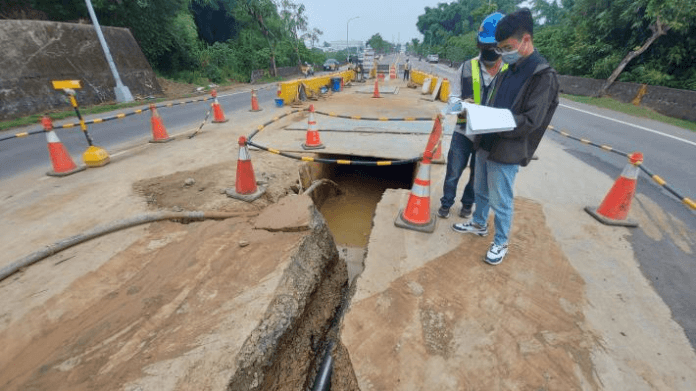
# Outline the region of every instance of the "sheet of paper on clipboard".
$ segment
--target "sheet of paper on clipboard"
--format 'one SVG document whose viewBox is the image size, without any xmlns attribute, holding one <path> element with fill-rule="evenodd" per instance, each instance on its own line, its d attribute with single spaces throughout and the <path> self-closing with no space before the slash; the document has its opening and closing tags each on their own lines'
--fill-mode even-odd
<svg viewBox="0 0 696 391">
<path fill-rule="evenodd" d="M 464 102 L 463 106 L 466 110 L 467 122 L 465 135 L 469 136 L 473 136 L 481 134 L 511 131 L 516 127 L 516 122 L 510 110 L 483 106 Z"/>
</svg>

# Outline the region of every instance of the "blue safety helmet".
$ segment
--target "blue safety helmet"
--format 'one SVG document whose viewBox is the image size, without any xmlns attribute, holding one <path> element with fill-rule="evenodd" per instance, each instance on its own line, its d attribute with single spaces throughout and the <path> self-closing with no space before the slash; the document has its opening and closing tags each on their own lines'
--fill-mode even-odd
<svg viewBox="0 0 696 391">
<path fill-rule="evenodd" d="M 497 23 L 502 19 L 504 15 L 498 12 L 496 12 L 486 17 L 483 21 L 479 28 L 477 36 L 478 43 L 483 44 L 496 44 L 495 35 Z"/>
</svg>

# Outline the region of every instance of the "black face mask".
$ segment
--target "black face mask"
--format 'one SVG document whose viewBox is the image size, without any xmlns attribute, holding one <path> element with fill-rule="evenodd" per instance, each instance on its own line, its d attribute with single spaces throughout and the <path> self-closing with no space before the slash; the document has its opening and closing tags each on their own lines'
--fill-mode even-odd
<svg viewBox="0 0 696 391">
<path fill-rule="evenodd" d="M 481 60 L 488 62 L 493 62 L 497 61 L 500 56 L 499 54 L 494 51 L 496 50 L 488 49 L 484 49 L 486 50 L 481 50 L 481 55 L 480 53 Z"/>
</svg>

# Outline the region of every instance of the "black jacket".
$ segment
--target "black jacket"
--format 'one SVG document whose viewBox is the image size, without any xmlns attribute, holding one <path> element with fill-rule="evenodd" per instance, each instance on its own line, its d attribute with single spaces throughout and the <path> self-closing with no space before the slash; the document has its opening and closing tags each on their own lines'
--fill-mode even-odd
<svg viewBox="0 0 696 391">
<path fill-rule="evenodd" d="M 496 133 L 494 137 L 488 159 L 497 162 L 507 164 L 519 164 L 524 167 L 529 163 L 545 132 L 552 118 L 559 103 L 558 93 L 559 85 L 556 72 L 548 63 L 544 62 L 537 65 L 532 75 L 524 84 L 515 99 L 511 110 L 515 119 L 517 126 L 513 131 Z M 477 136 L 473 147 L 478 148 L 480 144 L 481 136 Z M 495 79 L 495 85 L 496 91 L 504 78 Z M 490 106 L 493 102 L 488 102 Z"/>
</svg>

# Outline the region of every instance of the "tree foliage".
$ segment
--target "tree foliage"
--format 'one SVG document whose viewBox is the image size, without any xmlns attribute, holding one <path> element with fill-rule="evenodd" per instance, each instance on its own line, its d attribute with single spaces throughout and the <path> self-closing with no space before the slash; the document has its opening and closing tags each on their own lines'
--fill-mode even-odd
<svg viewBox="0 0 696 391">
<path fill-rule="evenodd" d="M 166 75 L 191 82 L 201 77 L 217 82 L 232 79 L 247 82 L 253 69 L 273 69 L 277 66 L 292 66 L 301 62 L 320 63 L 326 59 L 321 51 L 308 49 L 305 45 L 305 39 L 315 44 L 323 33 L 317 29 L 310 29 L 303 5 L 295 3 L 291 0 L 91 0 L 101 25 L 125 27 L 129 28 L 155 70 Z M 68 22 L 90 22 L 84 0 L 0 0 L 4 10 L 12 10 L 3 17 L 38 15 L 36 18 Z"/>
<path fill-rule="evenodd" d="M 696 2 L 688 0 L 566 0 L 549 5 L 542 0 L 537 0 L 534 8 L 537 13 L 537 19 L 544 19 L 546 23 L 540 26 L 535 37 L 535 44 L 560 73 L 604 79 L 614 76 L 617 80 L 696 90 L 696 21 Z M 614 80 L 609 78 L 608 85 Z"/>
</svg>

